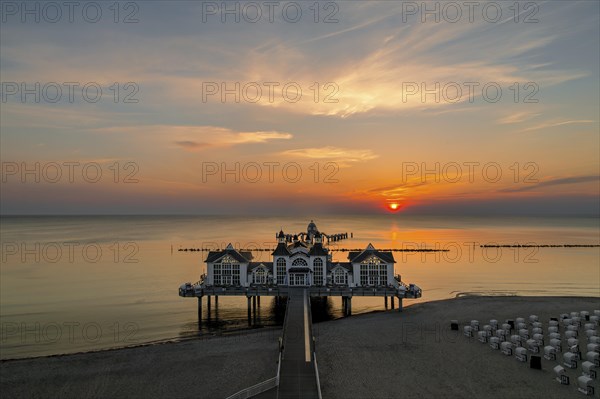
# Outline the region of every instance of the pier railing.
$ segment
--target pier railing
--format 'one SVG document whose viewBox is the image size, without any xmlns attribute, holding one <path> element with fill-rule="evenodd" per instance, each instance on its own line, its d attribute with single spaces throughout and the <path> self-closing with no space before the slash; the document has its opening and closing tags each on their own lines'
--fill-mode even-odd
<svg viewBox="0 0 600 399">
<path fill-rule="evenodd" d="M 421 296 L 421 289 L 415 286 L 410 286 L 399 280 L 398 287 L 392 286 L 369 286 L 359 287 L 337 286 L 318 286 L 306 287 L 310 296 L 395 296 L 401 298 L 417 298 Z M 229 287 L 215 286 L 209 286 L 201 284 L 194 284 L 187 290 L 180 290 L 180 296 L 187 297 L 197 297 L 207 295 L 232 296 L 288 296 L 290 287 L 286 286 L 276 286 L 272 287 L 264 286 L 253 286 L 249 287 L 233 286 Z"/>
<path fill-rule="evenodd" d="M 276 376 L 272 378 L 242 390 L 226 398 L 227 399 L 247 399 L 255 396 L 267 391 L 275 388 L 279 386 L 280 372 L 282 356 L 282 352 L 280 350 L 279 354 L 277 374 Z"/>
</svg>

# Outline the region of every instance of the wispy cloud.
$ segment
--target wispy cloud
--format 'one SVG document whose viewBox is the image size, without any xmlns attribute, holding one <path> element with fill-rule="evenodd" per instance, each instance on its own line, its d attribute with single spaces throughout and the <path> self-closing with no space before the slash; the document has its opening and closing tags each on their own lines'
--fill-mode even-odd
<svg viewBox="0 0 600 399">
<path fill-rule="evenodd" d="M 535 190 L 541 188 L 562 185 L 582 183 L 600 181 L 600 176 L 596 175 L 586 175 L 584 176 L 576 176 L 563 178 L 559 178 L 547 180 L 536 184 L 531 184 L 523 185 L 519 187 L 507 188 L 498 191 L 500 192 L 509 193 L 523 192 Z"/>
<path fill-rule="evenodd" d="M 497 120 L 497 123 L 502 124 L 511 124 L 520 123 L 536 117 L 542 114 L 539 113 L 525 112 L 519 112 L 517 113 L 509 114 Z"/>
<path fill-rule="evenodd" d="M 306 148 L 283 151 L 281 155 L 292 158 L 321 159 L 347 163 L 352 162 L 362 162 L 374 159 L 379 156 L 368 149 L 363 150 L 343 148 L 328 146 L 325 147 L 315 148 Z"/>
<path fill-rule="evenodd" d="M 294 138 L 291 133 L 272 131 L 261 131 L 241 132 L 222 127 L 214 126 L 191 126 L 169 125 L 157 125 L 145 126 L 134 126 L 116 127 L 92 129 L 93 132 L 101 134 L 124 134 L 132 137 L 143 136 L 147 139 L 152 138 L 162 140 L 171 138 L 170 142 L 188 151 L 197 151 L 212 147 L 226 147 L 238 145 L 266 143 L 273 140 L 288 140 Z"/>
<path fill-rule="evenodd" d="M 546 129 L 562 126 L 568 125 L 587 124 L 594 123 L 594 120 L 553 120 L 555 121 L 550 121 L 526 128 L 520 131 L 525 132 Z"/>
</svg>

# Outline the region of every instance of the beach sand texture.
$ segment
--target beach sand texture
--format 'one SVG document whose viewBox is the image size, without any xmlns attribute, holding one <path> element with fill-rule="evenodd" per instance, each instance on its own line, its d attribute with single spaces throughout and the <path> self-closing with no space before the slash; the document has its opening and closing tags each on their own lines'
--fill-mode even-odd
<svg viewBox="0 0 600 399">
<path fill-rule="evenodd" d="M 222 398 L 276 375 L 277 369 L 279 328 L 228 336 L 105 351 L 1 362 L 1 391 L 4 398 Z"/>
<path fill-rule="evenodd" d="M 563 358 L 560 353 L 557 361 L 542 360 L 542 370 L 536 370 L 477 341 L 462 335 L 462 325 L 475 318 L 483 325 L 493 318 L 500 321 L 537 314 L 546 328 L 549 317 L 557 317 L 564 312 L 600 309 L 600 298 L 550 297 L 464 297 L 456 299 L 424 303 L 408 307 L 401 313 L 395 310 L 357 316 L 313 325 L 323 397 L 328 399 L 345 398 L 534 398 L 584 398 L 576 389 L 576 377 L 581 375 L 581 368 L 567 371 L 571 379 L 571 386 L 562 386 L 554 380 L 552 369 Z M 272 377 L 276 374 L 277 340 L 281 330 L 273 329 L 230 336 L 100 352 L 1 362 L 1 389 L 5 398 L 130 398 L 134 397 L 155 398 L 223 398 L 251 385 Z M 458 334 L 450 332 L 451 319 L 457 319 L 461 324 Z M 582 349 L 588 342 L 582 337 Z M 596 393 L 600 388 L 596 382 Z"/>
<path fill-rule="evenodd" d="M 395 311 L 363 315 L 316 325 L 318 363 L 323 396 L 328 399 L 369 398 L 531 398 L 581 398 L 586 396 L 576 390 L 576 377 L 582 374 L 581 366 L 567 372 L 571 379 L 571 386 L 562 386 L 554 380 L 553 367 L 562 362 L 562 354 L 557 355 L 557 361 L 548 361 L 542 358 L 542 370 L 529 369 L 529 363 L 518 362 L 514 356 L 506 356 L 475 339 L 470 340 L 462 334 L 462 326 L 474 319 L 479 320 L 482 326 L 495 318 L 501 323 L 506 319 L 538 315 L 546 329 L 549 318 L 573 311 L 600 309 L 600 298 L 550 297 L 463 297 L 455 299 L 424 303 L 405 308 L 403 314 Z M 450 331 L 450 322 L 453 318 L 461 322 L 458 333 Z M 587 343 L 586 338 L 580 338 L 582 349 Z M 596 395 L 600 387 L 596 381 Z"/>
</svg>

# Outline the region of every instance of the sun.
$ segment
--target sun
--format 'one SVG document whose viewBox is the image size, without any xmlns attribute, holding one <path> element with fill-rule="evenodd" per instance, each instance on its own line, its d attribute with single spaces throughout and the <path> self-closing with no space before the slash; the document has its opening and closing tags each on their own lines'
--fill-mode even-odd
<svg viewBox="0 0 600 399">
<path fill-rule="evenodd" d="M 395 202 L 392 202 L 388 204 L 388 206 L 389 210 L 394 211 L 398 211 L 400 208 L 401 207 L 399 203 Z"/>
</svg>

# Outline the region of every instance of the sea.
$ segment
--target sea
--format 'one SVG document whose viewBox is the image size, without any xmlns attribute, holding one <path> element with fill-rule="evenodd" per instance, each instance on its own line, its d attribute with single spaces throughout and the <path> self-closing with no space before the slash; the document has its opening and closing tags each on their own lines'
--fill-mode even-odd
<svg viewBox="0 0 600 399">
<path fill-rule="evenodd" d="M 3 216 L 0 220 L 1 261 L 0 266 L 0 358 L 11 359 L 75 353 L 184 340 L 281 325 L 283 316 L 272 298 L 262 298 L 256 318 L 248 321 L 245 297 L 220 297 L 217 305 L 213 301 L 210 314 L 204 300 L 202 319 L 198 318 L 196 298 L 179 298 L 178 289 L 182 283 L 198 281 L 207 268 L 204 262 L 208 250 L 223 248 L 230 243 L 236 248 L 253 251 L 255 261 L 270 261 L 279 229 L 291 234 L 305 231 L 312 219 L 325 234 L 348 233 L 350 238 L 329 244 L 335 260 L 346 261 L 349 249 L 363 249 L 370 243 L 379 249 L 409 250 L 414 249 L 438 249 L 430 252 L 395 251 L 395 271 L 404 282 L 418 285 L 423 291 L 422 299 L 404 300 L 405 307 L 422 302 L 442 300 L 464 295 L 593 296 L 600 298 L 600 247 L 600 221 L 594 217 L 449 217 L 390 214 L 386 215 L 274 216 Z M 352 306 L 353 314 L 386 310 L 383 298 L 354 297 Z M 321 321 L 342 317 L 340 298 L 330 298 L 318 314 Z M 590 247 L 564 247 L 565 243 Z"/>
</svg>

